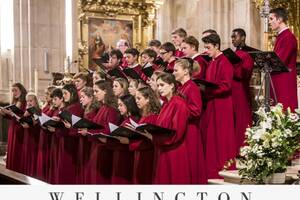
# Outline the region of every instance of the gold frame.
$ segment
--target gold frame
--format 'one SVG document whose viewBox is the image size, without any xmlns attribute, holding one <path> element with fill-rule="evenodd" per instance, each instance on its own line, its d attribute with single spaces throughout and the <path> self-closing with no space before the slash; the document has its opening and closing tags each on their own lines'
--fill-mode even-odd
<svg viewBox="0 0 300 200">
<path fill-rule="evenodd" d="M 80 32 L 81 41 L 85 41 L 83 42 L 86 43 L 88 49 L 89 47 L 89 42 L 88 42 L 90 38 L 89 37 L 89 20 L 92 19 L 97 19 L 114 20 L 118 20 L 131 21 L 133 25 L 133 30 L 132 41 L 133 47 L 139 48 L 141 43 L 141 42 L 138 41 L 139 37 L 137 29 L 139 28 L 135 27 L 138 25 L 136 21 L 133 17 L 129 16 L 108 17 L 97 13 L 87 13 L 87 23 L 82 24 L 81 29 L 82 32 Z M 84 55 L 83 60 L 83 65 L 87 70 L 89 63 L 89 53 L 88 53 Z"/>
<path fill-rule="evenodd" d="M 105 3 L 105 1 L 100 1 L 102 2 L 92 0 L 88 2 L 84 0 L 78 0 L 78 55 L 79 71 L 82 71 L 88 69 L 88 57 L 89 59 L 88 50 L 88 22 L 90 18 L 108 19 L 117 20 L 124 20 L 133 22 L 133 46 L 139 50 L 143 49 L 146 47 L 149 40 L 153 39 L 154 35 L 155 19 L 155 10 L 159 1 L 151 0 L 142 0 L 144 1 L 129 0 L 125 1 L 121 0 L 110 0 Z"/>
</svg>

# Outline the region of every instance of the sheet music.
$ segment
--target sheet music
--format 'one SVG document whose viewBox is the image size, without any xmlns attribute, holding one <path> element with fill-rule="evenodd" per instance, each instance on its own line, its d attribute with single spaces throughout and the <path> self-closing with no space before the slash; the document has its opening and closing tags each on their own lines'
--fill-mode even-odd
<svg viewBox="0 0 300 200">
<path fill-rule="evenodd" d="M 109 124 L 109 128 L 110 132 L 112 132 L 118 128 L 118 126 L 114 124 L 110 123 Z"/>
<path fill-rule="evenodd" d="M 78 122 L 78 121 L 82 119 L 82 118 L 79 117 L 75 115 L 72 115 L 71 118 L 72 122 L 72 126 Z"/>
<path fill-rule="evenodd" d="M 42 126 L 45 122 L 46 122 L 52 119 L 52 118 L 43 113 L 42 114 L 42 115 L 38 117 L 39 120 Z"/>
</svg>

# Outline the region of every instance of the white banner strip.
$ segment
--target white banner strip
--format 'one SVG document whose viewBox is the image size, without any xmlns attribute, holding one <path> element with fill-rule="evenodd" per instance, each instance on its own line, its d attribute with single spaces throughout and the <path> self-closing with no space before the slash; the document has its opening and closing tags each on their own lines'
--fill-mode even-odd
<svg viewBox="0 0 300 200">
<path fill-rule="evenodd" d="M 22 199 L 39 200 L 262 200 L 266 199 L 279 200 L 299 200 L 300 196 L 300 187 L 296 185 L 256 186 L 223 186 L 197 185 L 193 186 L 177 185 L 153 185 L 149 186 L 133 185 L 113 185 L 109 186 L 103 185 L 77 185 L 51 186 L 20 186 L 14 185 L 12 186 L 4 185 L 0 187 L 0 200 L 18 200 Z"/>
</svg>

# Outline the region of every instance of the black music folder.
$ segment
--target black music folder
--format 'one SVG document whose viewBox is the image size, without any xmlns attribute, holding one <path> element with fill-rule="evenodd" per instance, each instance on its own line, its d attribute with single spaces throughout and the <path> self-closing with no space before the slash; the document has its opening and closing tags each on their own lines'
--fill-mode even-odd
<svg viewBox="0 0 300 200">
<path fill-rule="evenodd" d="M 140 75 L 133 69 L 131 68 L 125 68 L 124 70 L 123 68 L 123 72 L 127 75 L 126 76 L 131 78 L 134 79 L 141 79 Z"/>
<path fill-rule="evenodd" d="M 151 77 L 154 71 L 153 67 L 151 66 L 147 66 L 143 68 L 142 71 L 149 79 Z"/>
<path fill-rule="evenodd" d="M 225 56 L 226 56 L 232 65 L 234 65 L 239 63 L 243 60 L 230 48 L 228 48 L 222 51 Z"/>
<path fill-rule="evenodd" d="M 10 110 L 15 114 L 19 115 L 23 115 L 24 113 L 24 111 L 19 108 L 14 104 L 11 105 L 9 105 L 1 108 L 4 108 L 8 110 Z"/>
<path fill-rule="evenodd" d="M 255 66 L 260 69 L 268 70 L 269 72 L 273 74 L 285 72 L 289 72 L 289 68 L 285 66 L 285 65 L 278 56 L 275 52 L 271 51 L 264 51 L 266 52 L 260 51 L 252 51 L 248 52 L 253 59 L 256 65 Z M 266 69 L 267 68 L 269 69 Z"/>
<path fill-rule="evenodd" d="M 175 130 L 170 129 L 159 126 L 152 124 L 143 123 L 145 124 L 139 124 L 130 119 L 130 124 L 127 124 L 136 130 L 140 132 L 146 132 L 146 131 L 152 135 L 161 134 L 165 135 L 169 135 L 171 136 L 175 134 Z"/>
<path fill-rule="evenodd" d="M 20 124 L 21 123 L 22 125 L 22 123 L 26 123 L 30 126 L 33 126 L 34 124 L 34 122 L 32 116 L 25 116 L 27 117 L 22 117 L 18 120 Z"/>
<path fill-rule="evenodd" d="M 35 107 L 30 107 L 32 108 L 28 108 L 27 111 L 32 115 L 36 115 L 40 116 L 41 115 L 41 111 L 39 110 Z"/>
<path fill-rule="evenodd" d="M 61 119 L 66 121 L 71 124 L 72 124 L 72 114 L 69 112 L 65 110 L 61 111 L 58 115 Z"/>
<path fill-rule="evenodd" d="M 80 129 L 86 128 L 87 129 L 102 129 L 105 127 L 101 126 L 103 125 L 97 124 L 87 119 L 79 117 L 75 115 L 72 115 L 71 118 L 72 124 L 71 124 L 73 128 Z"/>
<path fill-rule="evenodd" d="M 118 140 L 117 138 L 108 134 L 100 133 L 102 132 L 96 133 L 92 133 L 88 132 L 86 136 L 90 138 L 96 139 L 101 138 L 110 138 Z"/>
<path fill-rule="evenodd" d="M 209 62 L 213 59 L 212 58 L 208 56 L 210 55 L 205 54 L 200 54 L 201 57 L 208 62 Z"/>
<path fill-rule="evenodd" d="M 126 127 L 122 126 L 118 126 L 111 123 L 109 123 L 109 127 L 111 134 L 110 132 L 110 136 L 114 136 L 125 137 L 131 139 L 139 139 L 143 138 L 143 136 L 133 129 Z"/>
<path fill-rule="evenodd" d="M 218 86 L 218 84 L 213 82 L 202 79 L 192 79 L 197 85 L 204 86 L 208 88 L 217 88 Z"/>
<path fill-rule="evenodd" d="M 126 75 L 123 73 L 121 69 L 115 68 L 113 69 L 108 71 L 107 74 L 108 74 L 112 77 L 118 78 L 122 78 L 127 79 Z"/>
<path fill-rule="evenodd" d="M 59 128 L 64 127 L 64 123 L 60 121 L 55 120 L 50 117 L 47 115 L 43 113 L 42 112 L 41 116 L 38 117 L 39 121 L 41 125 L 42 126 L 46 126 L 44 127 L 50 126 L 55 128 Z"/>
</svg>

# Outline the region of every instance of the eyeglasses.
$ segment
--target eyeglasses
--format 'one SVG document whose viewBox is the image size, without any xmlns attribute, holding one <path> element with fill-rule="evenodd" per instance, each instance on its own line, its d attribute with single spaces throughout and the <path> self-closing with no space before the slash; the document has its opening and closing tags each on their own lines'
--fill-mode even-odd
<svg viewBox="0 0 300 200">
<path fill-rule="evenodd" d="M 169 52 L 165 51 L 164 52 L 160 52 L 161 55 L 163 55 Z"/>
</svg>

